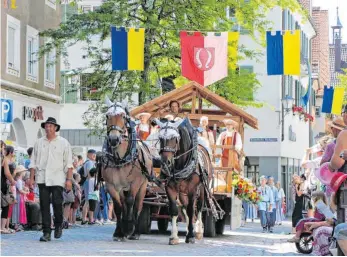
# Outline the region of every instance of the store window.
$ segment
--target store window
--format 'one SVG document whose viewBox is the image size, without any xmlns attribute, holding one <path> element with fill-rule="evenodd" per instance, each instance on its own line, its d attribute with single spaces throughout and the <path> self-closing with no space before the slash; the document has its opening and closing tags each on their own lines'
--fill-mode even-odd
<svg viewBox="0 0 347 257">
<path fill-rule="evenodd" d="M 245 173 L 247 178 L 252 179 L 252 181 L 255 181 L 258 186 L 259 182 L 259 165 L 253 165 L 249 166 L 245 166 Z"/>
</svg>

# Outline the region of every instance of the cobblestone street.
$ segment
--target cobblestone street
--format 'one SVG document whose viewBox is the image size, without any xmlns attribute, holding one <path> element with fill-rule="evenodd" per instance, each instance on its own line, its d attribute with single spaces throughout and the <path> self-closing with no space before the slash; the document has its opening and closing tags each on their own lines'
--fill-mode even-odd
<svg viewBox="0 0 347 257">
<path fill-rule="evenodd" d="M 279 256 L 285 255 L 290 256 L 295 255 L 299 255 L 296 251 L 295 245 L 285 242 L 290 237 L 287 232 L 290 232 L 290 223 L 286 222 L 281 226 L 275 226 L 275 234 L 262 234 L 258 219 L 253 223 L 247 223 L 246 226 L 241 228 L 236 231 L 226 231 L 225 235 L 214 238 L 205 238 L 201 241 L 197 241 L 195 245 L 188 245 L 184 243 L 185 225 L 180 223 L 180 245 L 176 246 L 168 246 L 169 231 L 166 235 L 158 234 L 155 222 L 153 222 L 151 235 L 142 235 L 140 241 L 113 242 L 112 235 L 115 225 L 93 226 L 89 226 L 64 230 L 62 239 L 56 240 L 52 237 L 52 241 L 48 243 L 38 242 L 41 232 L 20 232 L 14 235 L 1 235 L 1 256 L 18 255 L 110 255 L 116 256 L 121 255 L 193 255 L 197 256 L 214 255 L 231 255 L 238 256 L 242 255 Z"/>
</svg>

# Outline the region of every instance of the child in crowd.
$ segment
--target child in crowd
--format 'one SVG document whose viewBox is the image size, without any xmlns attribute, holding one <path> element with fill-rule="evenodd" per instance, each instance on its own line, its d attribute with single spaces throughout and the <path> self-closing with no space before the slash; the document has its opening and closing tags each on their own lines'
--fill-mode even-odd
<svg viewBox="0 0 347 257">
<path fill-rule="evenodd" d="M 72 226 L 76 226 L 76 219 L 77 211 L 79 207 L 81 204 L 81 194 L 82 196 L 81 188 L 79 184 L 81 180 L 81 178 L 80 174 L 76 173 L 74 173 L 73 176 L 74 181 L 73 182 L 74 192 L 75 200 L 73 204 L 72 205 L 71 222 Z"/>
<path fill-rule="evenodd" d="M 312 192 L 312 197 L 313 205 L 315 206 L 314 213 L 314 217 L 312 218 L 306 218 L 302 219 L 297 223 L 296 228 L 296 233 L 294 237 L 288 240 L 288 242 L 291 242 L 298 243 L 300 240 L 301 233 L 304 231 L 306 223 L 310 222 L 310 224 L 314 222 L 320 222 L 325 220 L 326 218 L 324 214 L 317 208 L 317 204 L 318 205 L 322 202 L 326 205 L 328 205 L 328 201 L 323 191 L 317 191 L 313 193 Z"/>
<path fill-rule="evenodd" d="M 92 168 L 89 172 L 88 177 L 88 191 L 89 213 L 89 220 L 88 224 L 91 225 L 95 224 L 94 216 L 94 212 L 97 204 L 99 200 L 99 192 L 98 187 L 95 183 L 96 168 Z"/>
<path fill-rule="evenodd" d="M 29 192 L 28 188 L 25 185 L 23 181 L 23 176 L 24 176 L 26 171 L 27 171 L 24 166 L 20 165 L 21 166 L 18 166 L 15 172 L 16 188 L 16 197 L 17 203 L 13 205 L 12 216 L 12 222 L 15 226 L 16 231 L 24 229 L 19 225 L 26 225 L 27 223 L 27 219 L 25 202 L 26 196 Z"/>
</svg>

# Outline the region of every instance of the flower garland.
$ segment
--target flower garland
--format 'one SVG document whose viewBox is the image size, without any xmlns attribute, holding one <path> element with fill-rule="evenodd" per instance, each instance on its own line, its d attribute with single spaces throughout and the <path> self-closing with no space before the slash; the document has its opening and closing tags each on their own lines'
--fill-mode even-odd
<svg viewBox="0 0 347 257">
<path fill-rule="evenodd" d="M 237 173 L 235 172 L 232 177 L 233 178 L 232 183 L 232 187 L 233 185 L 235 195 L 241 200 L 242 200 L 256 204 L 261 201 L 261 197 L 255 186 L 251 183 L 247 181 L 243 178 Z"/>
<path fill-rule="evenodd" d="M 304 120 L 305 122 L 310 121 L 308 122 L 312 122 L 314 121 L 314 117 L 308 113 L 304 111 L 304 108 L 299 106 L 293 105 L 292 109 L 293 115 L 294 115 L 298 114 L 300 119 L 300 120 Z"/>
</svg>

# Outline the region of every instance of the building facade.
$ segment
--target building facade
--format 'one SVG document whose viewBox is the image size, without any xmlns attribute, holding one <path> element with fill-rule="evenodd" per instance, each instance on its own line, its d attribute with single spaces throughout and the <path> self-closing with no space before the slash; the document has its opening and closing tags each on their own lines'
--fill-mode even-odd
<svg viewBox="0 0 347 257">
<path fill-rule="evenodd" d="M 330 71 L 329 48 L 329 15 L 328 10 L 323 10 L 319 7 L 313 7 L 312 16 L 315 26 L 317 32 L 317 36 L 312 40 L 312 72 L 314 75 L 313 89 L 316 94 L 315 117 L 315 122 L 313 123 L 313 127 L 314 137 L 318 139 L 320 135 L 326 134 L 326 119 L 325 114 L 321 113 L 321 109 L 323 101 L 323 94 L 325 85 L 330 85 Z"/>
<path fill-rule="evenodd" d="M 338 8 L 337 7 L 336 21 L 336 25 L 331 26 L 332 29 L 331 32 L 333 36 L 333 41 L 330 45 L 330 62 L 331 82 L 331 86 L 336 86 L 339 84 L 338 75 L 342 73 L 342 69 L 347 69 L 347 44 L 342 44 L 342 30 L 343 26 L 340 20 Z"/>
<path fill-rule="evenodd" d="M 266 49 L 255 42 L 247 35 L 240 36 L 240 44 L 247 45 L 247 48 L 253 49 L 262 49 L 264 54 L 261 60 L 257 61 L 253 60 L 244 60 L 240 62 L 240 66 L 251 66 L 262 86 L 254 95 L 255 100 L 266 103 L 263 108 L 247 108 L 247 111 L 258 119 L 259 125 L 259 130 L 245 129 L 244 150 L 248 159 L 245 169 L 245 175 L 250 178 L 255 177 L 257 181 L 261 175 L 273 176 L 276 181 L 280 181 L 282 186 L 285 191 L 290 210 L 293 201 L 290 200 L 291 195 L 290 191 L 292 174 L 300 172 L 300 164 L 306 148 L 309 147 L 311 134 L 310 129 L 310 125 L 291 113 L 292 104 L 300 106 L 302 96 L 306 93 L 309 80 L 307 64 L 305 60 L 311 61 L 311 40 L 316 34 L 314 27 L 311 20 L 303 22 L 301 15 L 276 7 L 268 15 L 268 20 L 273 22 L 273 31 L 293 30 L 297 29 L 301 30 L 301 76 L 267 76 Z M 284 101 L 285 97 L 293 99 L 293 103 Z M 312 107 L 312 101 L 310 101 L 307 111 Z"/>
<path fill-rule="evenodd" d="M 60 61 L 56 59 L 54 50 L 39 59 L 37 54 L 38 48 L 48 41 L 38 35 L 39 32 L 50 28 L 56 28 L 60 25 L 61 8 L 58 0 L 38 0 L 36 1 L 16 1 L 16 9 L 11 6 L 2 6 L 1 13 L 1 101 L 8 103 L 1 108 L 1 138 L 14 146 L 19 147 L 26 148 L 33 145 L 37 138 L 42 136 L 41 122 L 50 116 L 56 118 L 59 123 L 60 106 L 58 103 L 60 100 L 60 90 L 59 86 L 60 82 Z M 11 117 L 7 115 L 10 111 Z"/>
</svg>

